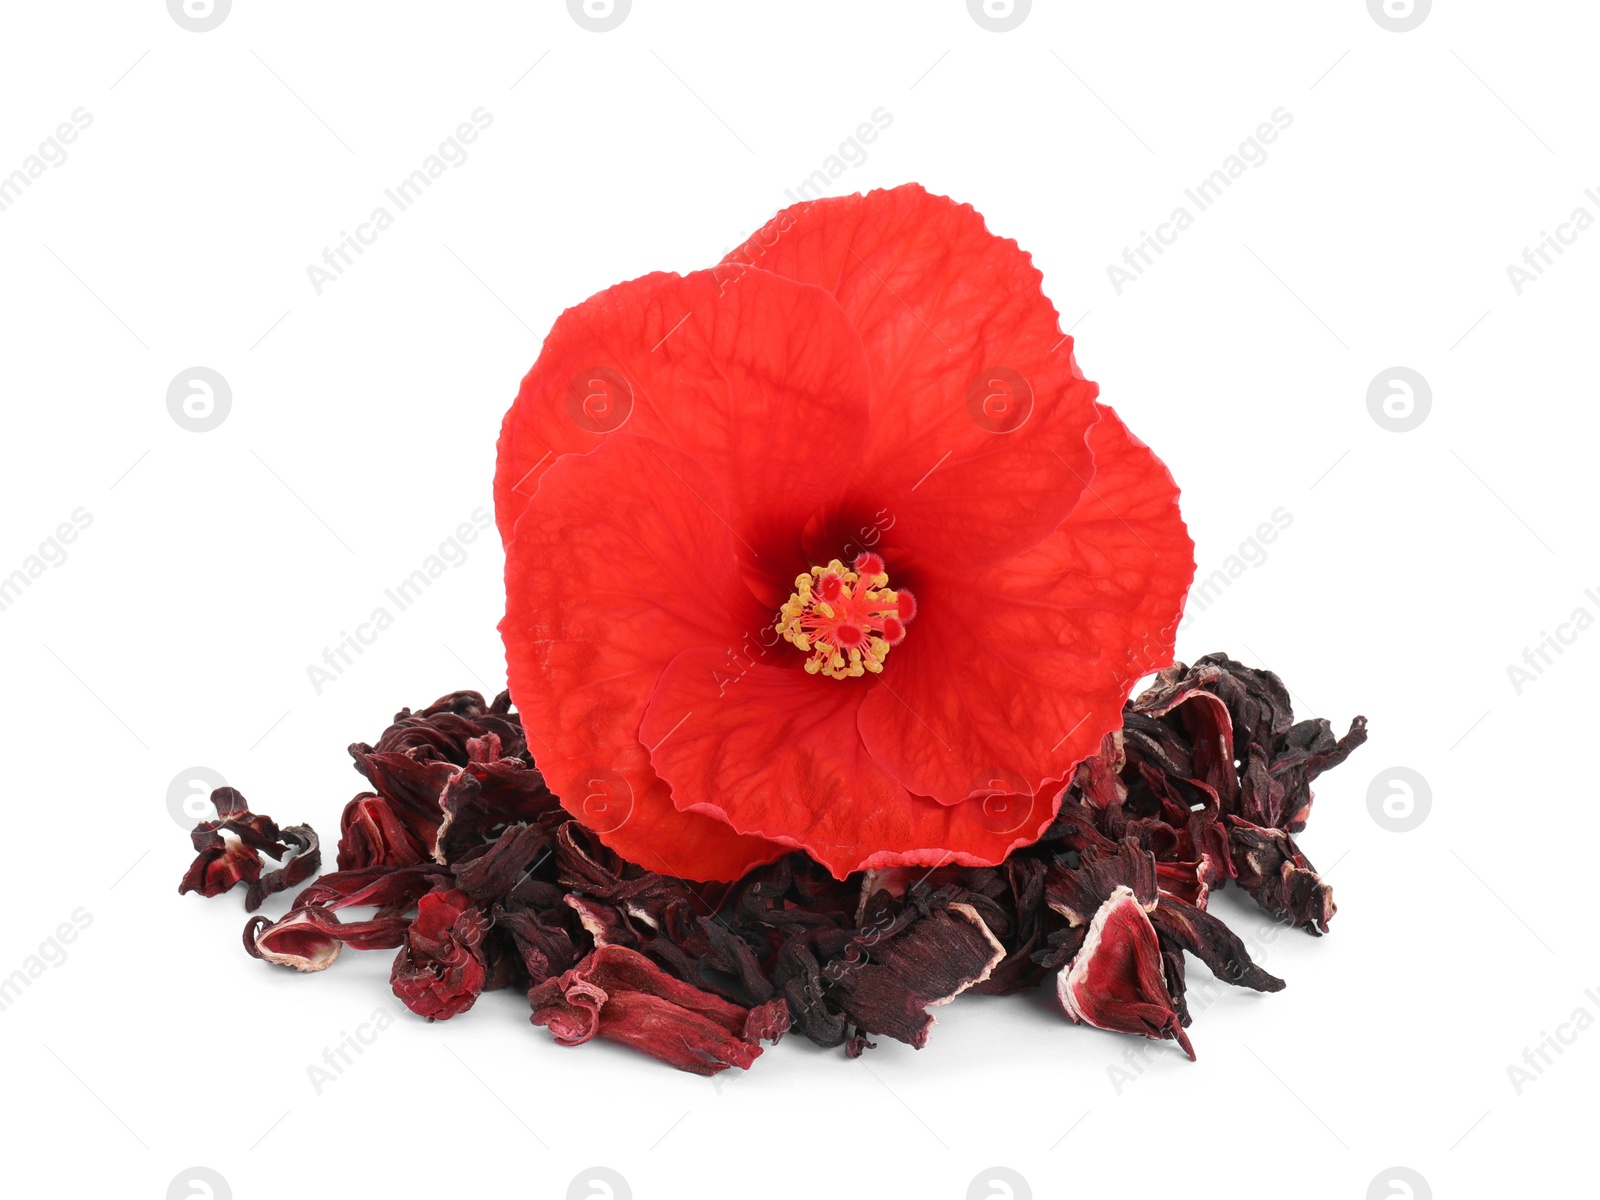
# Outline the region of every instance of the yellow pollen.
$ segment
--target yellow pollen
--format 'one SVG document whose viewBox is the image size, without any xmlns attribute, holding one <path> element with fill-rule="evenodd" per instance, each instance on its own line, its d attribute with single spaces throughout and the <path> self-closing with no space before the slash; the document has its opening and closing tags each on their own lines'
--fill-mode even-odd
<svg viewBox="0 0 1600 1200">
<path fill-rule="evenodd" d="M 836 559 L 796 577 L 795 590 L 781 608 L 775 630 L 795 647 L 809 655 L 803 666 L 807 673 L 842 679 L 880 673 L 890 649 L 905 637 L 905 624 L 916 606 L 908 591 L 887 588 L 888 576 L 878 555 L 858 555 L 852 570 Z"/>
</svg>

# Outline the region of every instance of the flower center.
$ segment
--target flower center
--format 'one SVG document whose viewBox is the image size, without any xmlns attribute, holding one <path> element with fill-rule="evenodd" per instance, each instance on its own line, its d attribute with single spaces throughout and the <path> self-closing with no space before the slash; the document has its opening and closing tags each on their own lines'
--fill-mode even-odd
<svg viewBox="0 0 1600 1200">
<path fill-rule="evenodd" d="M 811 656 L 805 661 L 805 671 L 838 679 L 862 676 L 866 672 L 880 673 L 890 648 L 901 641 L 916 610 L 915 600 L 907 589 L 891 590 L 882 558 L 869 552 L 859 555 L 847 570 L 838 559 L 796 577 L 794 592 L 781 609 L 776 631 L 786 640 Z"/>
</svg>

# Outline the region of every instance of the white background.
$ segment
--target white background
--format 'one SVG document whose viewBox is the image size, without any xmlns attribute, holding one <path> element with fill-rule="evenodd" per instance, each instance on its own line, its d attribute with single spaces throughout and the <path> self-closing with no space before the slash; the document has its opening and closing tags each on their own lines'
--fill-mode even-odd
<svg viewBox="0 0 1600 1200">
<path fill-rule="evenodd" d="M 1600 186 L 1593 120 L 1594 6 L 1444 1 L 1411 33 L 1384 30 L 1362 3 L 1043 3 L 1011 33 L 982 29 L 959 0 L 803 4 L 640 1 L 612 33 L 584 30 L 559 3 L 396 4 L 242 0 L 213 32 L 185 32 L 158 1 L 7 5 L 0 45 L 0 176 L 18 168 L 80 106 L 93 122 L 0 216 L 0 326 L 4 331 L 0 575 L 10 574 L 80 507 L 93 521 L 0 617 L 7 822 L 0 976 L 20 968 L 80 908 L 93 922 L 1 1015 L 7 1193 L 161 1198 L 183 1168 L 212 1167 L 238 1197 L 481 1194 L 558 1198 L 588 1165 L 620 1171 L 635 1197 L 962 1196 L 983 1167 L 1008 1166 L 1040 1197 L 1294 1193 L 1359 1200 L 1386 1167 L 1409 1166 L 1437 1196 L 1566 1194 L 1592 1135 L 1599 1031 L 1563 1025 L 1579 1007 L 1600 1018 L 1593 910 L 1595 629 L 1517 692 L 1506 669 L 1581 606 L 1600 617 L 1592 492 L 1596 231 L 1586 231 L 1519 296 L 1505 270 Z M 316 693 L 306 669 L 489 499 L 497 424 L 555 315 L 598 289 L 652 270 L 706 267 L 761 223 L 880 106 L 894 119 L 833 192 L 916 181 L 971 203 L 1034 254 L 1087 374 L 1178 476 L 1204 577 L 1282 507 L 1291 527 L 1182 630 L 1181 658 L 1220 649 L 1282 673 L 1306 714 L 1372 719 L 1372 743 L 1324 781 L 1302 846 L 1335 886 L 1340 911 L 1328 938 L 1277 930 L 1236 892 L 1216 904 L 1289 987 L 1275 996 L 1230 991 L 1196 1016 L 1194 1065 L 1174 1049 L 1069 1025 L 1049 996 L 962 999 L 944 1011 L 924 1052 L 889 1041 L 857 1063 L 792 1037 L 738 1079 L 682 1076 L 617 1047 L 556 1048 L 515 993 L 495 993 L 449 1025 L 399 1019 L 318 1095 L 306 1069 L 388 999 L 389 953 L 350 954 L 323 976 L 301 978 L 243 955 L 241 899 L 177 897 L 189 842 L 167 811 L 167 785 L 188 767 L 209 766 L 281 822 L 312 821 L 331 844 L 341 806 L 359 787 L 343 747 L 453 687 L 501 687 L 499 545 L 484 537 L 342 676 Z M 305 270 L 481 106 L 494 118 L 469 152 L 320 296 Z M 1106 270 L 1281 106 L 1294 123 L 1137 281 L 1116 292 Z M 217 429 L 190 433 L 167 414 L 168 382 L 198 364 L 227 378 L 233 407 Z M 1368 383 L 1397 364 L 1427 378 L 1433 408 L 1414 431 L 1391 433 L 1368 415 Z M 1421 772 L 1433 808 L 1411 832 L 1387 831 L 1368 813 L 1368 784 L 1395 764 Z M 1519 1095 L 1506 1069 L 1559 1027 L 1576 1037 Z"/>
</svg>

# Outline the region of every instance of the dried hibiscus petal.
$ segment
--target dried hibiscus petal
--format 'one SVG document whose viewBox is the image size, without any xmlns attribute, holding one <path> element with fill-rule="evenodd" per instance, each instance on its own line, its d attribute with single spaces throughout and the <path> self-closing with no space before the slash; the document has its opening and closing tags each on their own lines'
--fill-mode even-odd
<svg viewBox="0 0 1600 1200">
<path fill-rule="evenodd" d="M 522 960 L 525 972 L 531 984 L 537 986 L 553 976 L 568 970 L 576 963 L 578 955 L 572 931 L 564 925 L 557 913 L 527 910 L 507 911 L 497 906 L 491 914 L 494 928 L 510 936 Z"/>
<path fill-rule="evenodd" d="M 386 949 L 401 945 L 411 922 L 403 918 L 390 917 L 345 924 L 329 909 L 309 907 L 294 909 L 277 923 L 259 915 L 247 923 L 244 934 L 245 948 L 252 956 L 304 972 L 323 971 L 336 960 L 343 946 L 347 944 L 357 949 Z"/>
<path fill-rule="evenodd" d="M 528 761 L 527 746 L 520 719 L 510 711 L 510 692 L 502 691 L 491 705 L 486 705 L 482 695 L 475 691 L 463 690 L 448 694 L 418 712 L 402 709 L 374 746 L 359 745 L 365 751 L 415 754 L 422 761 L 441 760 L 463 767 L 468 760 L 467 744 L 472 740 L 492 733 L 499 739 L 503 754 Z"/>
<path fill-rule="evenodd" d="M 442 868 L 430 862 L 401 868 L 376 867 L 333 872 L 321 877 L 301 892 L 295 901 L 295 907 L 322 906 L 335 910 L 350 907 L 374 907 L 394 915 L 407 910 L 421 897 L 446 878 Z"/>
<path fill-rule="evenodd" d="M 1311 805 L 1310 781 L 1361 743 L 1365 721 L 1337 740 L 1325 721 L 1295 722 L 1278 679 L 1216 655 L 1162 673 L 1154 687 L 1124 707 L 1124 721 L 1074 773 L 1043 836 L 994 867 L 884 868 L 839 878 L 803 854 L 789 854 L 726 884 L 695 884 L 632 865 L 554 802 L 528 755 L 518 716 L 503 695 L 490 707 L 474 692 L 454 693 L 415 713 L 405 709 L 376 742 L 350 748 L 372 787 L 345 808 L 338 869 L 305 886 L 283 920 L 252 919 L 245 947 L 259 959 L 309 972 L 327 968 L 345 948 L 398 950 L 391 982 L 412 1009 L 434 1019 L 465 1011 L 483 990 L 527 986 L 535 1019 L 568 1043 L 609 1036 L 692 1072 L 709 1073 L 755 1060 L 762 1040 L 791 1027 L 815 1043 L 859 1056 L 880 1033 L 921 1047 L 933 1025 L 932 1009 L 962 991 L 1017 992 L 1054 973 L 1061 1001 L 1075 1021 L 1185 1045 L 1185 954 L 1196 955 L 1222 980 L 1268 992 L 1283 987 L 1206 906 L 1211 892 L 1234 879 L 1269 911 L 1319 933 L 1333 914 L 1331 894 L 1293 840 Z M 301 825 L 280 829 L 230 788 L 217 792 L 218 819 L 197 828 L 185 890 L 221 891 L 243 881 L 252 900 L 303 881 L 316 869 L 316 835 Z M 367 920 L 344 919 L 355 908 L 372 911 Z"/>
<path fill-rule="evenodd" d="M 1174 896 L 1163 895 L 1149 916 L 1161 939 L 1163 950 L 1186 951 L 1201 959 L 1217 978 L 1236 985 L 1264 992 L 1275 992 L 1284 989 L 1285 983 L 1252 962 L 1243 943 L 1219 918 Z M 1181 952 L 1177 959 L 1181 969 Z"/>
<path fill-rule="evenodd" d="M 469 761 L 452 775 L 439 794 L 438 802 L 442 815 L 432 856 L 440 863 L 453 863 L 473 849 L 495 839 L 512 823 L 536 821 L 559 806 L 540 774 L 519 759 L 502 757 L 498 736 L 491 733 L 468 742 Z"/>
<path fill-rule="evenodd" d="M 968 988 L 985 980 L 1007 953 L 970 904 L 952 903 L 914 921 L 898 934 L 876 943 L 870 930 L 854 941 L 860 953 L 831 962 L 824 972 L 832 981 L 842 1009 L 864 1033 L 888 1035 L 920 1049 L 924 1046 L 935 1019 L 927 1010 L 947 1003 Z"/>
<path fill-rule="evenodd" d="M 487 981 L 487 963 L 484 942 L 489 923 L 464 892 L 449 888 L 427 894 L 418 901 L 418 913 L 395 960 L 390 982 L 395 994 L 410 1010 L 430 1019 L 447 1019 L 471 1008 Z"/>
<path fill-rule="evenodd" d="M 1336 910 L 1331 891 L 1298 848 L 1290 834 L 1280 829 L 1261 828 L 1231 815 L 1228 821 L 1229 842 L 1235 874 L 1240 884 L 1268 911 L 1315 935 L 1325 933 Z"/>
<path fill-rule="evenodd" d="M 430 857 L 428 846 L 407 824 L 389 801 L 374 793 L 363 793 L 350 801 L 342 814 L 337 866 L 340 871 L 372 866 L 402 866 L 421 862 Z"/>
<path fill-rule="evenodd" d="M 180 882 L 179 894 L 195 891 L 208 898 L 223 894 L 241 881 L 252 883 L 260 876 L 262 865 L 259 852 L 248 845 L 236 834 L 207 830 L 194 833 L 194 844 L 198 853 Z"/>
<path fill-rule="evenodd" d="M 320 843 L 315 831 L 309 825 L 283 826 L 280 842 L 288 848 L 279 866 L 262 874 L 248 885 L 246 900 L 246 911 L 253 911 L 259 907 L 266 897 L 304 882 L 316 874 L 321 866 Z"/>
<path fill-rule="evenodd" d="M 1071 925 L 1081 925 L 1091 921 L 1117 889 L 1128 890 L 1144 909 L 1154 908 L 1158 897 L 1158 867 L 1153 857 L 1131 838 L 1122 841 L 1109 854 L 1093 844 L 1080 851 L 1078 868 L 1072 869 L 1054 863 L 1048 868 L 1046 878 L 1046 900 L 1050 907 L 1065 916 Z"/>
<path fill-rule="evenodd" d="M 577 1045 L 598 1036 L 626 1044 L 680 1069 L 703 1075 L 712 1075 L 731 1066 L 747 1069 L 761 1052 L 760 1040 L 777 1040 L 789 1027 L 788 1012 L 780 999 L 747 1010 L 670 976 L 643 955 L 621 946 L 600 946 L 571 970 L 532 989 L 532 1023 L 548 1027 L 561 1045 Z"/>
<path fill-rule="evenodd" d="M 197 824 L 190 837 L 197 854 L 180 883 L 179 894 L 195 891 L 208 898 L 223 894 L 241 882 L 247 883 L 245 910 L 256 911 L 267 896 L 307 880 L 321 868 L 319 839 L 308 825 L 290 826 L 280 830 L 270 817 L 252 813 L 242 794 L 230 786 L 214 789 L 210 799 L 218 814 L 217 819 Z M 279 861 L 279 866 L 263 873 L 263 854 Z"/>
<path fill-rule="evenodd" d="M 1157 1040 L 1174 1038 L 1192 1060 L 1195 1056 L 1164 978 L 1161 948 L 1149 916 L 1130 888 L 1119 886 L 1095 914 L 1081 949 L 1058 977 L 1058 995 L 1070 1018 L 1106 1030 L 1135 1034 Z"/>
</svg>

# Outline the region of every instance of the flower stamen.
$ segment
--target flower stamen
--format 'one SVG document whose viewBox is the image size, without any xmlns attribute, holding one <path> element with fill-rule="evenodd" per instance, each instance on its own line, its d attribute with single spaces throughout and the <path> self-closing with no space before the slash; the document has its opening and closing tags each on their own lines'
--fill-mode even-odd
<svg viewBox="0 0 1600 1200">
<path fill-rule="evenodd" d="M 848 570 L 837 558 L 796 577 L 794 592 L 781 608 L 776 630 L 784 639 L 811 656 L 804 663 L 806 672 L 838 679 L 859 677 L 868 672 L 881 673 L 890 648 L 904 639 L 907 624 L 917 609 L 910 591 L 890 589 L 882 557 L 871 553 L 858 555 Z"/>
</svg>

